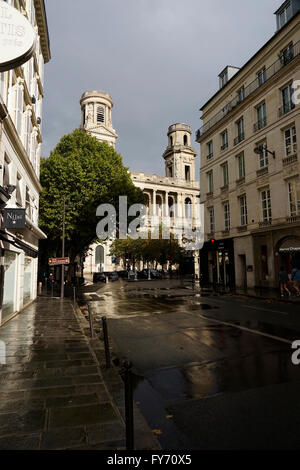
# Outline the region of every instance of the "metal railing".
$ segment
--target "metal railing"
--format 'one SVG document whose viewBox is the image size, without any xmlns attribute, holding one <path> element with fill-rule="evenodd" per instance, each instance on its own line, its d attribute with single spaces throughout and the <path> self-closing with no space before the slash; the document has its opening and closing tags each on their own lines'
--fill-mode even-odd
<svg viewBox="0 0 300 470">
<path fill-rule="evenodd" d="M 240 133 L 234 140 L 234 145 L 236 145 L 243 141 L 245 138 L 245 137 L 244 133 Z"/>
<path fill-rule="evenodd" d="M 291 102 L 286 103 L 282 106 L 279 109 L 279 117 L 281 117 L 289 112 L 295 108 L 295 103 L 294 105 L 293 101 L 289 101 Z"/>
<path fill-rule="evenodd" d="M 267 119 L 266 117 L 264 118 L 263 119 L 258 121 L 258 122 L 254 124 L 254 132 L 258 132 L 256 131 L 263 129 L 265 126 L 266 128 L 267 123 Z"/>
<path fill-rule="evenodd" d="M 288 56 L 282 56 L 268 68 L 266 70 L 266 80 L 262 85 L 258 77 L 245 88 L 244 100 L 240 98 L 238 95 L 226 105 L 223 108 L 223 109 L 219 112 L 211 119 L 199 129 L 196 132 L 196 140 L 199 140 L 201 136 L 210 130 L 213 126 L 219 122 L 231 112 L 235 108 L 259 88 L 264 85 L 274 76 L 281 70 L 294 60 L 300 53 L 300 41 L 294 44 Z"/>
</svg>

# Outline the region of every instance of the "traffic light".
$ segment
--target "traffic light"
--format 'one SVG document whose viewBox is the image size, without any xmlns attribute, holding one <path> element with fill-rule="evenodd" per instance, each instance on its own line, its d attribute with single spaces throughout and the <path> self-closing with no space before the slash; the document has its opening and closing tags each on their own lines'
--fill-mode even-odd
<svg viewBox="0 0 300 470">
<path fill-rule="evenodd" d="M 215 243 L 215 239 L 210 239 L 210 243 L 213 244 Z"/>
</svg>

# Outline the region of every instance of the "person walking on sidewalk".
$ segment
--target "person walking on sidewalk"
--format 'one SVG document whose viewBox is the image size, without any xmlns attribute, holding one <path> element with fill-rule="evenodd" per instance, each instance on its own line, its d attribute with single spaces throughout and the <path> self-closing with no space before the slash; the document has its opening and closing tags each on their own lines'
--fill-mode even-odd
<svg viewBox="0 0 300 470">
<path fill-rule="evenodd" d="M 291 295 L 291 293 L 287 286 L 289 281 L 288 273 L 285 271 L 283 267 L 280 267 L 279 278 L 280 287 L 281 297 L 284 297 L 284 291 L 286 291 L 287 292 L 290 297 Z"/>
<path fill-rule="evenodd" d="M 300 269 L 296 268 L 294 270 L 293 268 L 291 279 L 292 277 L 293 285 L 293 286 L 297 293 L 297 296 L 300 296 Z"/>
</svg>

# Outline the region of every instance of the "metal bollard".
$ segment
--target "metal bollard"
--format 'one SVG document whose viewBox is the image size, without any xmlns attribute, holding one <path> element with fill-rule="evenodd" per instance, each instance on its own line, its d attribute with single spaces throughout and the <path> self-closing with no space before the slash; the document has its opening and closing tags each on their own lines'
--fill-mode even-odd
<svg viewBox="0 0 300 470">
<path fill-rule="evenodd" d="M 87 307 L 88 307 L 89 319 L 90 328 L 91 336 L 92 340 L 94 338 L 94 334 L 93 321 L 92 313 L 91 311 L 90 304 L 88 304 Z"/>
<path fill-rule="evenodd" d="M 124 366 L 124 371 L 125 393 L 125 413 L 126 435 L 126 450 L 129 451 L 134 450 L 134 427 L 133 404 L 133 394 L 132 377 L 132 373 L 131 369 L 132 365 L 129 361 L 125 361 Z"/>
<path fill-rule="evenodd" d="M 107 321 L 106 317 L 102 317 L 102 323 L 104 340 L 105 350 L 106 363 L 106 367 L 108 370 L 111 366 L 110 354 L 109 345 L 108 334 L 107 325 Z"/>
<path fill-rule="evenodd" d="M 54 295 L 54 284 L 52 280 L 51 285 L 51 296 L 53 299 Z"/>
<path fill-rule="evenodd" d="M 73 287 L 73 302 L 75 306 L 76 303 L 76 287 Z"/>
<path fill-rule="evenodd" d="M 42 282 L 39 282 L 38 293 L 41 294 L 42 292 Z"/>
</svg>

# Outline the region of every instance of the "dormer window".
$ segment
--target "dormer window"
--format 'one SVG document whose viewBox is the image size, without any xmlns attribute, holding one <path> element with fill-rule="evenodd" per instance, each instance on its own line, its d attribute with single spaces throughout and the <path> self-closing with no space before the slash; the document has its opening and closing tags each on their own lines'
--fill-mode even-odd
<svg viewBox="0 0 300 470">
<path fill-rule="evenodd" d="M 292 18 L 293 14 L 292 2 L 291 1 L 287 1 L 283 6 L 277 13 L 277 23 L 278 29 L 280 29 Z"/>
<path fill-rule="evenodd" d="M 98 106 L 97 111 L 97 122 L 102 122 L 103 124 L 104 120 L 104 108 L 102 106 Z"/>
</svg>

